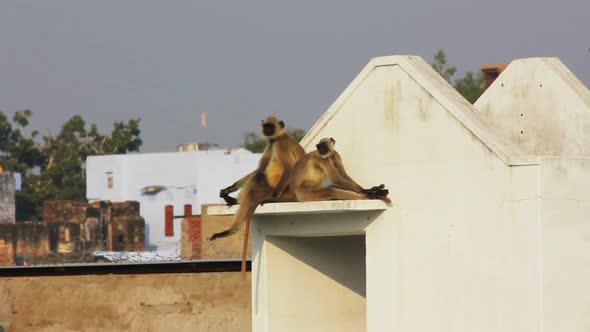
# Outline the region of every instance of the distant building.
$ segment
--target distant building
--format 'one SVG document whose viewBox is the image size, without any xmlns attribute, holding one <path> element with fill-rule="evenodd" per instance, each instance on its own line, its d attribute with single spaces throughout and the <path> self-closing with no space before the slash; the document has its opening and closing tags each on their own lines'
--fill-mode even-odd
<svg viewBox="0 0 590 332">
<path fill-rule="evenodd" d="M 483 78 L 482 83 L 482 88 L 487 89 L 495 80 L 506 68 L 509 64 L 486 64 L 481 66 L 482 78 Z"/>
<path fill-rule="evenodd" d="M 205 142 L 200 142 L 202 143 L 189 143 L 181 144 L 177 146 L 177 151 L 181 152 L 198 151 L 202 151 L 218 149 L 219 145 L 217 144 Z"/>
<path fill-rule="evenodd" d="M 90 202 L 102 200 L 119 201 L 135 200 L 140 202 L 140 215 L 145 218 L 146 228 L 145 233 L 146 249 L 157 250 L 160 255 L 180 256 L 181 219 L 174 219 L 174 231 L 172 236 L 165 236 L 165 217 L 164 210 L 166 205 L 174 205 L 175 215 L 181 215 L 185 204 L 190 204 L 194 207 L 193 214 L 200 214 L 201 204 L 222 203 L 219 193 L 220 189 L 229 186 L 236 180 L 256 168 L 260 154 L 254 154 L 244 149 L 234 150 L 211 150 L 187 152 L 155 153 L 97 156 L 88 156 L 86 165 L 87 181 L 87 198 Z"/>
</svg>

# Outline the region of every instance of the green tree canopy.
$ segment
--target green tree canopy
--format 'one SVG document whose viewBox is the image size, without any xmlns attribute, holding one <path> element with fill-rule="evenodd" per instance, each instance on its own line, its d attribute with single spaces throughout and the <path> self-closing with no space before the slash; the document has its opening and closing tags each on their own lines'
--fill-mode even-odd
<svg viewBox="0 0 590 332">
<path fill-rule="evenodd" d="M 456 72 L 456 66 L 450 66 L 447 64 L 446 53 L 441 49 L 435 53 L 434 57 L 434 61 L 431 65 L 435 71 L 441 75 L 444 79 L 451 83 L 451 79 Z"/>
<path fill-rule="evenodd" d="M 27 136 L 24 130 L 29 125 L 29 119 L 33 114 L 28 110 L 14 113 L 11 123 L 3 112 L 0 112 L 0 164 L 6 170 L 22 173 L 23 179 L 22 190 L 16 193 L 17 215 L 17 220 L 41 220 L 42 208 L 42 201 L 47 200 L 69 200 L 84 201 L 86 190 L 85 162 L 88 155 L 120 154 L 139 150 L 142 143 L 140 136 L 139 119 L 133 119 L 126 122 L 115 122 L 111 133 L 102 135 L 94 124 L 88 127 L 84 119 L 80 115 L 75 115 L 64 123 L 59 132 L 55 136 L 50 133 L 41 137 L 38 131 L 33 131 Z"/>
<path fill-rule="evenodd" d="M 470 71 L 466 72 L 464 76 L 452 82 L 453 77 L 456 72 L 456 66 L 448 66 L 445 52 L 441 49 L 435 53 L 433 62 L 431 66 L 446 80 L 466 99 L 473 104 L 481 95 L 485 91 L 482 87 L 482 78 L 481 74 L 475 74 Z"/>
<path fill-rule="evenodd" d="M 255 132 L 248 132 L 244 134 L 244 139 L 242 147 L 254 153 L 262 153 L 266 147 L 267 141 L 262 136 Z M 292 136 L 299 142 L 305 136 L 306 132 L 301 129 L 295 129 L 289 131 Z"/>
<path fill-rule="evenodd" d="M 306 131 L 305 131 L 301 129 L 295 129 L 290 132 L 293 137 L 294 137 L 297 142 L 300 142 L 306 134 Z"/>
</svg>

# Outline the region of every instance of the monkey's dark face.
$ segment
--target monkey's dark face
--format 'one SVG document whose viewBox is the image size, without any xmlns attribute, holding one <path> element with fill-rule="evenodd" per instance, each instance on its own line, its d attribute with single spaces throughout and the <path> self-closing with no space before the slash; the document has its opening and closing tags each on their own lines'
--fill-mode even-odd
<svg viewBox="0 0 590 332">
<path fill-rule="evenodd" d="M 321 155 L 327 155 L 330 151 L 330 150 L 327 143 L 323 142 L 324 143 L 318 143 L 316 146 L 317 150 L 320 154 Z"/>
<path fill-rule="evenodd" d="M 283 134 L 284 122 L 279 120 L 275 117 L 271 116 L 261 122 L 262 126 L 262 134 L 267 138 L 275 138 Z"/>
<path fill-rule="evenodd" d="M 275 129 L 275 125 L 272 123 L 263 123 L 262 126 L 263 135 L 269 137 L 274 135 L 276 130 Z"/>
<path fill-rule="evenodd" d="M 335 143 L 335 140 L 332 138 L 324 138 L 320 140 L 320 141 L 316 146 L 318 152 L 321 156 L 326 157 L 330 155 L 331 151 L 333 151 Z"/>
</svg>

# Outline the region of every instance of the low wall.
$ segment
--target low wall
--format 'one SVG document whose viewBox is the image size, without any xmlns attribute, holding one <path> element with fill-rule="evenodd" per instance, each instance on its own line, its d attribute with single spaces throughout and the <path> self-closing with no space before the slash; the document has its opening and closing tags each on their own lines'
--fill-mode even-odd
<svg viewBox="0 0 590 332">
<path fill-rule="evenodd" d="M 245 226 L 243 224 L 236 234 L 228 237 L 218 239 L 214 241 L 209 240 L 213 234 L 223 231 L 231 227 L 234 221 L 234 215 L 210 215 L 208 212 L 210 207 L 217 207 L 225 205 L 213 204 L 203 204 L 201 208 L 200 224 L 198 234 L 191 235 L 189 223 L 193 222 L 189 219 L 183 219 L 181 223 L 181 255 L 183 259 L 241 259 L 242 253 Z M 194 252 L 194 241 L 200 241 L 199 245 L 201 249 L 198 254 Z M 251 250 L 251 246 L 248 244 L 247 257 L 250 258 Z"/>
<path fill-rule="evenodd" d="M 61 276 L 29 277 L 5 277 L 0 279 L 0 331 L 53 331 L 251 331 L 250 272 L 244 280 L 238 272 L 214 272 L 212 273 L 183 273 Z"/>
</svg>

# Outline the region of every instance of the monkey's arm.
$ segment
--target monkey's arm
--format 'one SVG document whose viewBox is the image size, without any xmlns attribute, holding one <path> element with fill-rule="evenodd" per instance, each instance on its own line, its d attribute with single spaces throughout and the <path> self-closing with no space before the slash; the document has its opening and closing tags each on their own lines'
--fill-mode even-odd
<svg viewBox="0 0 590 332">
<path fill-rule="evenodd" d="M 354 191 L 358 193 L 364 193 L 364 188 L 354 181 L 346 172 L 344 168 L 342 160 L 338 152 L 334 151 L 333 152 L 332 157 L 332 161 L 339 174 L 351 184 L 353 184 L 356 188 Z M 347 188 L 343 188 L 341 189 L 345 189 Z"/>
<path fill-rule="evenodd" d="M 289 182 L 290 176 L 292 171 L 288 168 L 286 166 L 281 177 L 277 185 L 273 191 L 271 197 L 274 199 L 278 199 L 282 195 L 286 188 Z"/>
<path fill-rule="evenodd" d="M 267 147 L 264 151 L 262 156 L 259 162 L 258 168 L 252 172 L 243 177 L 228 187 L 221 190 L 220 193 L 220 197 L 225 198 L 224 196 L 226 196 L 242 188 L 245 183 L 255 174 L 260 171 L 263 172 L 267 165 L 270 159 L 270 149 Z"/>
<path fill-rule="evenodd" d="M 320 161 L 320 166 L 323 170 L 328 176 L 334 185 L 335 187 L 346 190 L 355 192 L 361 194 L 366 194 L 361 187 L 359 191 L 359 186 L 354 181 L 350 181 L 342 176 L 339 171 L 331 160 L 324 159 Z"/>
<path fill-rule="evenodd" d="M 252 172 L 239 179 L 239 180 L 235 182 L 231 185 L 225 188 L 220 191 L 220 196 L 227 195 L 236 191 L 243 187 L 243 186 L 248 179 L 255 174 L 257 170 L 256 170 Z"/>
<path fill-rule="evenodd" d="M 282 195 L 289 183 L 291 174 L 295 165 L 297 161 L 293 156 L 292 152 L 290 151 L 294 148 L 283 142 L 283 144 L 280 148 L 279 159 L 283 167 L 283 172 L 276 186 L 271 195 L 272 199 L 277 199 Z"/>
<path fill-rule="evenodd" d="M 263 152 L 263 154 L 259 162 L 258 169 L 255 171 L 264 172 L 270 160 L 271 154 L 272 144 L 275 144 L 273 143 L 269 143 Z"/>
</svg>

